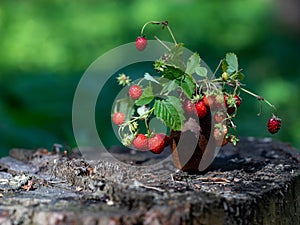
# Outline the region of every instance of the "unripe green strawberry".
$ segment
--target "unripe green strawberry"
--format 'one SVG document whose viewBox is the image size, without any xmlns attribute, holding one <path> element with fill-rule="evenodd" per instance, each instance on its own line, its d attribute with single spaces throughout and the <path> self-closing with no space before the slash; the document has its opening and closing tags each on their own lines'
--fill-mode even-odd
<svg viewBox="0 0 300 225">
<path fill-rule="evenodd" d="M 147 39 L 143 36 L 139 36 L 141 37 L 137 37 L 136 40 L 135 44 L 137 49 L 140 51 L 142 51 L 146 48 L 147 44 Z"/>
<path fill-rule="evenodd" d="M 132 85 L 129 90 L 129 94 L 132 99 L 135 100 L 139 99 L 142 94 L 142 92 L 143 92 L 141 87 L 137 85 Z"/>
<path fill-rule="evenodd" d="M 133 145 L 137 150 L 141 150 L 144 151 L 148 149 L 148 138 L 143 134 L 138 134 L 134 140 L 133 141 Z"/>
<path fill-rule="evenodd" d="M 223 81 L 227 81 L 229 78 L 229 74 L 226 72 L 224 72 L 223 71 L 222 76 Z"/>
<path fill-rule="evenodd" d="M 281 119 L 277 117 L 274 114 L 269 120 L 267 126 L 268 126 L 268 130 L 271 134 L 275 134 L 276 133 L 280 130 L 281 126 Z"/>
<path fill-rule="evenodd" d="M 163 151 L 165 146 L 165 142 L 162 136 L 158 134 L 156 134 L 148 140 L 148 147 L 151 152 L 155 154 L 159 154 Z"/>
<path fill-rule="evenodd" d="M 125 119 L 125 114 L 121 112 L 118 112 L 114 114 L 112 118 L 113 122 L 117 125 L 120 125 L 124 123 Z"/>
</svg>

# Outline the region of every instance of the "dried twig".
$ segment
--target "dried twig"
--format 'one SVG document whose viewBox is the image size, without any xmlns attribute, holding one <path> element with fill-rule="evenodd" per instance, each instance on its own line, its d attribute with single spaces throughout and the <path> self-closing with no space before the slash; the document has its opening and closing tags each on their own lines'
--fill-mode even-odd
<svg viewBox="0 0 300 225">
<path fill-rule="evenodd" d="M 225 178 L 215 177 L 199 177 L 201 178 L 197 178 L 197 180 L 200 180 L 207 183 L 207 182 L 214 183 L 231 183 L 231 181 L 229 181 L 229 180 Z"/>
</svg>

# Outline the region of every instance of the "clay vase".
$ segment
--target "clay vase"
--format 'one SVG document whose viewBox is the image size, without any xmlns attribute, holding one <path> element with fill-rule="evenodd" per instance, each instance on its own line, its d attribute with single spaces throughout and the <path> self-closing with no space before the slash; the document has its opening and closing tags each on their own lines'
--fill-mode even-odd
<svg viewBox="0 0 300 225">
<path fill-rule="evenodd" d="M 177 131 L 171 130 L 170 137 L 170 144 L 174 165 L 179 169 L 183 171 L 194 172 L 202 171 L 206 169 L 211 164 L 217 153 L 219 149 L 216 142 L 214 138 L 210 138 L 212 131 L 211 113 L 208 113 L 203 119 L 188 118 L 183 127 L 182 131 Z"/>
</svg>

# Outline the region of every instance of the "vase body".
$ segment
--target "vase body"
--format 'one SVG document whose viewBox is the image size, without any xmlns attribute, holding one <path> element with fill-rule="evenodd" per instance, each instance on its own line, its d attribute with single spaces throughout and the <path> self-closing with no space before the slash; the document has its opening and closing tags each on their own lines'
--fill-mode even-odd
<svg viewBox="0 0 300 225">
<path fill-rule="evenodd" d="M 208 113 L 204 118 L 200 119 L 187 119 L 183 131 L 176 131 L 172 130 L 170 134 L 170 144 L 174 165 L 179 169 L 183 171 L 195 172 L 204 170 L 210 165 L 217 153 L 220 147 L 217 144 L 212 135 L 213 131 L 212 126 L 213 128 L 214 124 L 212 124 L 211 113 Z"/>
</svg>

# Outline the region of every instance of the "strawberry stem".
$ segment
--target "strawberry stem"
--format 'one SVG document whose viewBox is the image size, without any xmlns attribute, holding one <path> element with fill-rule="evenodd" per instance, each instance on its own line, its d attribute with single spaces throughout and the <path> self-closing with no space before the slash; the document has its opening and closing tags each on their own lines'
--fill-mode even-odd
<svg viewBox="0 0 300 225">
<path fill-rule="evenodd" d="M 163 29 L 165 27 L 167 27 L 168 30 L 175 45 L 177 45 L 177 42 L 173 33 L 171 29 L 168 24 L 168 21 L 150 21 L 146 23 L 145 23 L 142 28 L 141 31 L 141 36 L 144 36 L 144 31 L 147 25 L 150 24 L 159 25 L 163 25 Z"/>
<path fill-rule="evenodd" d="M 154 36 L 156 40 L 162 44 L 168 51 L 171 51 L 171 49 L 164 43 L 156 36 Z"/>
<path fill-rule="evenodd" d="M 147 119 L 145 119 L 145 126 L 147 130 L 148 137 L 150 137 L 151 133 L 149 126 L 149 122 L 151 122 Z"/>
<path fill-rule="evenodd" d="M 172 38 L 175 45 L 177 45 L 177 42 L 173 33 L 170 27 L 168 26 L 170 25 L 166 25 L 167 28 Z"/>
<path fill-rule="evenodd" d="M 142 28 L 141 31 L 141 36 L 144 36 L 144 30 L 148 24 L 154 24 L 157 22 L 153 21 L 148 21 L 150 22 L 145 23 Z"/>
<path fill-rule="evenodd" d="M 277 111 L 276 107 L 267 100 L 264 98 L 249 91 L 248 90 L 241 87 L 240 86 L 240 90 L 243 91 L 248 94 L 254 96 L 257 100 L 262 101 L 263 101 L 268 105 L 274 109 L 276 111 Z"/>
<path fill-rule="evenodd" d="M 223 61 L 224 60 L 220 60 L 220 61 L 212 76 L 211 79 L 215 79 L 215 76 L 221 65 Z"/>
</svg>

